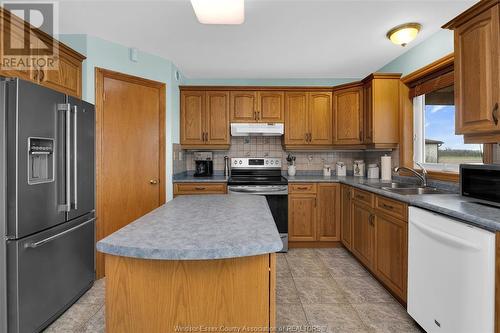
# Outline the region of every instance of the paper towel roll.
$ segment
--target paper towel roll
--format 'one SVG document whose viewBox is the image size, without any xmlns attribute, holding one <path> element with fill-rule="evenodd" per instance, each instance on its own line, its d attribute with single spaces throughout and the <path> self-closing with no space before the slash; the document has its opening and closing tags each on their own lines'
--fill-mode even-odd
<svg viewBox="0 0 500 333">
<path fill-rule="evenodd" d="M 381 157 L 381 180 L 386 181 L 390 181 L 392 178 L 392 167 L 391 156 L 389 156 L 385 155 Z"/>
</svg>

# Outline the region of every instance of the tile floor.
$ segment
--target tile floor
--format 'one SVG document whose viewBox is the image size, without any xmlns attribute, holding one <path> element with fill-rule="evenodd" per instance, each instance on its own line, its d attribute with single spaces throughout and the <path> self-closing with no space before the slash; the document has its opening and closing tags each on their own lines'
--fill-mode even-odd
<svg viewBox="0 0 500 333">
<path fill-rule="evenodd" d="M 342 247 L 332 249 L 292 249 L 288 254 L 278 254 L 277 269 L 277 326 L 282 328 L 281 332 L 332 332 L 339 333 L 382 332 L 386 333 L 423 332 L 407 314 L 404 308 Z M 49 333 L 90 332 L 104 332 L 104 280 L 99 280 L 84 296 L 45 331 Z"/>
</svg>

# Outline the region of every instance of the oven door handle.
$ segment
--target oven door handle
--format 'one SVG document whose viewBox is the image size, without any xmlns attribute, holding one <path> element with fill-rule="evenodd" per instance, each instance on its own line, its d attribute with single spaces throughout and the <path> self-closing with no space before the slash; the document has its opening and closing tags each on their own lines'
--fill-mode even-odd
<svg viewBox="0 0 500 333">
<path fill-rule="evenodd" d="M 270 195 L 274 194 L 278 195 L 281 194 L 285 195 L 289 193 L 287 187 L 265 188 L 266 187 L 252 188 L 244 188 L 232 187 L 228 187 L 228 192 L 231 193 L 251 194 L 264 195 Z"/>
</svg>

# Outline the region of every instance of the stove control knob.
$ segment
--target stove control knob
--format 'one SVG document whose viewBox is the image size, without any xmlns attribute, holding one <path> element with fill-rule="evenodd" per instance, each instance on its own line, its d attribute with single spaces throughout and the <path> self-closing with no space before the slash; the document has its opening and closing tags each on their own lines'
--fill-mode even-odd
<svg viewBox="0 0 500 333">
<path fill-rule="evenodd" d="M 236 159 L 234 162 L 235 166 L 237 163 Z"/>
<path fill-rule="evenodd" d="M 274 160 L 271 160 L 270 164 L 271 162 L 271 165 L 274 164 Z"/>
<path fill-rule="evenodd" d="M 241 159 L 239 162 L 240 166 L 242 163 Z"/>
<path fill-rule="evenodd" d="M 269 164 L 269 162 L 267 159 L 265 163 L 267 164 L 265 165 Z"/>
</svg>

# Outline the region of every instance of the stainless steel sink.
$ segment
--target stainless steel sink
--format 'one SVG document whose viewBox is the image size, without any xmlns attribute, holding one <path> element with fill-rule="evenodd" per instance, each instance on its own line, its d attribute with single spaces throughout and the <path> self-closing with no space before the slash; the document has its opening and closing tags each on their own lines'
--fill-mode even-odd
<svg viewBox="0 0 500 333">
<path fill-rule="evenodd" d="M 403 195 L 412 195 L 433 194 L 448 194 L 449 192 L 441 190 L 436 188 L 430 187 L 415 187 L 415 184 L 413 187 L 401 188 L 385 187 L 381 187 L 381 189 L 391 192 Z"/>
</svg>

